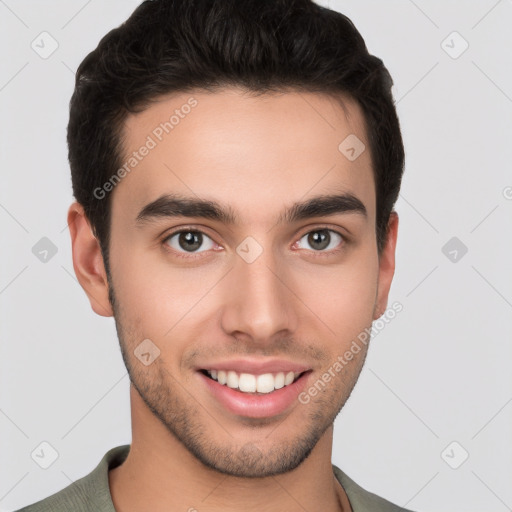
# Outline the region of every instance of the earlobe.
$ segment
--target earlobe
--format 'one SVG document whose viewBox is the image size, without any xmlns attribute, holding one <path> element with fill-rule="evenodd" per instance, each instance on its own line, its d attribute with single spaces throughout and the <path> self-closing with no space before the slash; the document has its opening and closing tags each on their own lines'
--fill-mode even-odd
<svg viewBox="0 0 512 512">
<path fill-rule="evenodd" d="M 388 229 L 386 242 L 379 259 L 379 272 L 377 296 L 374 311 L 373 320 L 377 320 L 386 310 L 388 302 L 388 297 L 395 269 L 395 255 L 398 231 L 399 218 L 397 212 L 392 211 L 388 223 Z"/>
<path fill-rule="evenodd" d="M 67 219 L 71 237 L 73 265 L 78 280 L 88 297 L 92 308 L 98 315 L 107 317 L 114 316 L 109 299 L 109 287 L 103 260 L 99 243 L 93 232 L 82 206 L 79 203 L 75 202 L 69 207 Z"/>
</svg>

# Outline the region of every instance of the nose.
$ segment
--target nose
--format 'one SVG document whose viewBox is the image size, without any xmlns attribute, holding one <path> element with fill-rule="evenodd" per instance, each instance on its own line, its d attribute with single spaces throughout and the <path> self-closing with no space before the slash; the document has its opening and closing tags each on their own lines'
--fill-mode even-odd
<svg viewBox="0 0 512 512">
<path fill-rule="evenodd" d="M 291 270 L 278 260 L 270 249 L 265 249 L 251 264 L 236 254 L 234 266 L 228 275 L 228 279 L 225 284 L 221 320 L 221 326 L 227 334 L 244 339 L 252 345 L 271 345 L 276 339 L 292 336 L 297 328 L 298 313 L 296 309 L 300 303 L 294 295 Z"/>
</svg>

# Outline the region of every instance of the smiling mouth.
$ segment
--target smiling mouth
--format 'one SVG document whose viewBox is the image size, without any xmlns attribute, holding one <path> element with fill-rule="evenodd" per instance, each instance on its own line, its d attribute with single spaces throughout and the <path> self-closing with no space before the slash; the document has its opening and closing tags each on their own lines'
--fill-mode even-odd
<svg viewBox="0 0 512 512">
<path fill-rule="evenodd" d="M 199 371 L 207 377 L 225 386 L 242 393 L 258 395 L 271 393 L 275 391 L 286 387 L 294 383 L 309 371 L 299 372 L 287 372 L 267 373 L 258 375 L 247 373 L 239 373 L 231 370 L 227 371 L 221 370 L 208 370 L 204 369 Z"/>
</svg>

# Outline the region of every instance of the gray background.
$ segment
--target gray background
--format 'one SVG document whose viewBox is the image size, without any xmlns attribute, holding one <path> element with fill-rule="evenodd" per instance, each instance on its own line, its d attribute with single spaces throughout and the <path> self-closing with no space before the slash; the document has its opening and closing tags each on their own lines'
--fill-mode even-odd
<svg viewBox="0 0 512 512">
<path fill-rule="evenodd" d="M 333 461 L 361 485 L 407 508 L 424 511 L 512 511 L 512 341 L 512 172 L 512 1 L 329 1 L 320 2 L 349 16 L 363 35 L 371 52 L 383 59 L 395 81 L 394 91 L 406 146 L 407 162 L 402 192 L 396 208 L 400 216 L 397 268 L 389 302 L 400 301 L 404 310 L 374 338 L 367 362 L 355 391 L 336 422 Z M 113 320 L 95 316 L 73 273 L 66 210 L 72 200 L 65 134 L 75 68 L 106 32 L 124 21 L 139 2 L 129 1 L 72 0 L 47 2 L 0 0 L 0 37 L 2 61 L 0 72 L 1 159 L 0 218 L 3 245 L 0 279 L 1 322 L 0 369 L 0 511 L 10 511 L 54 493 L 92 470 L 110 447 L 130 442 L 129 380 L 121 358 Z M 53 451 L 41 442 L 48 442 L 59 456 L 47 470 L 40 467 Z M 44 236 L 58 249 L 44 258 Z M 39 54 L 51 50 L 54 39 L 59 47 L 44 59 Z M 45 452 L 38 464 L 30 455 Z"/>
</svg>

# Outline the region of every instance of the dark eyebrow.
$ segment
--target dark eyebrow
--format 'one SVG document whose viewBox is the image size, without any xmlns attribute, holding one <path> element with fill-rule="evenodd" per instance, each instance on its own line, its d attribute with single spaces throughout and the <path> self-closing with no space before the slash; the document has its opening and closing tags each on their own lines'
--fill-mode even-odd
<svg viewBox="0 0 512 512">
<path fill-rule="evenodd" d="M 235 224 L 237 221 L 237 214 L 230 208 L 224 208 L 215 201 L 191 198 L 182 196 L 178 194 L 166 194 L 145 206 L 139 213 L 136 219 L 138 224 L 153 220 L 162 217 L 174 217 L 178 216 L 189 217 L 198 217 L 218 221 L 227 224 Z"/>
<path fill-rule="evenodd" d="M 366 218 L 367 214 L 366 208 L 360 199 L 349 193 L 334 195 L 323 195 L 314 197 L 304 201 L 293 204 L 291 208 L 287 209 L 278 219 L 278 223 L 285 222 L 291 223 L 310 218 L 335 215 L 342 213 L 357 213 Z"/>
<path fill-rule="evenodd" d="M 203 218 L 233 225 L 238 222 L 238 214 L 230 207 L 226 207 L 214 201 L 181 196 L 177 194 L 165 194 L 142 208 L 136 219 L 137 225 L 164 217 L 178 217 L 176 216 Z M 343 213 L 357 213 L 367 218 L 367 210 L 361 200 L 349 193 L 334 195 L 321 195 L 294 204 L 279 216 L 277 223 L 286 222 L 290 223 L 314 217 L 327 216 Z"/>
</svg>

